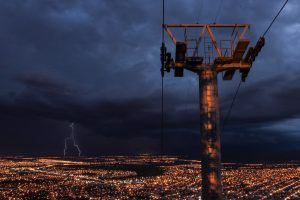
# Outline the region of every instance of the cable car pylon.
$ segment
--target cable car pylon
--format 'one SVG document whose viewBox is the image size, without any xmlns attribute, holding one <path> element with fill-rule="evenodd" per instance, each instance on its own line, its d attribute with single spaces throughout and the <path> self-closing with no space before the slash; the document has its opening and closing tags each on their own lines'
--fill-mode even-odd
<svg viewBox="0 0 300 200">
<path fill-rule="evenodd" d="M 250 69 L 265 44 L 265 39 L 264 37 L 288 1 L 286 1 L 265 32 L 262 37 L 260 37 L 255 46 L 249 47 L 251 41 L 246 37 L 250 26 L 249 24 L 187 24 L 164 24 L 164 10 L 163 13 L 163 29 L 168 35 L 175 46 L 175 59 L 167 50 L 164 39 L 164 33 L 162 33 L 161 60 L 161 74 L 163 79 L 164 73 L 173 70 L 175 77 L 184 77 L 184 70 L 188 70 L 197 74 L 199 78 L 199 98 L 200 110 L 201 160 L 202 194 L 202 199 L 207 200 L 219 200 L 223 199 L 222 191 L 221 168 L 220 117 L 217 77 L 218 73 L 222 72 L 222 78 L 226 81 L 232 80 L 234 75 L 238 70 L 242 82 L 246 81 Z M 216 37 L 216 31 L 223 33 L 218 35 L 221 39 Z M 175 36 L 180 32 L 184 33 L 180 36 Z M 235 96 L 236 97 L 238 89 Z"/>
</svg>

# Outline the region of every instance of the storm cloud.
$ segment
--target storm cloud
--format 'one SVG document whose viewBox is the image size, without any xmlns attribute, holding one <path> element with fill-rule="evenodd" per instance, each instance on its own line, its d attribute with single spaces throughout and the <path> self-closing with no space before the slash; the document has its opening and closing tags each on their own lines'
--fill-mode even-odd
<svg viewBox="0 0 300 200">
<path fill-rule="evenodd" d="M 68 123 L 73 120 L 76 124 L 76 134 L 84 155 L 160 153 L 160 87 L 161 83 L 160 72 L 159 50 L 161 39 L 161 1 L 139 0 L 48 1 L 28 0 L 0 1 L 0 40 L 1 44 L 0 53 L 0 128 L 0 154 L 37 155 L 62 155 L 63 139 L 68 133 Z M 222 134 L 223 161 L 271 161 L 299 159 L 300 133 L 300 108 L 299 103 L 300 81 L 299 54 L 297 50 L 300 46 L 300 23 L 299 2 L 291 0 L 266 37 L 266 44 L 253 66 L 246 82 L 242 84 L 230 118 Z M 165 76 L 165 154 L 180 155 L 198 158 L 200 142 L 198 104 L 198 77 L 188 71 L 183 79 L 174 78 L 172 73 Z M 166 23 L 212 23 L 215 19 L 221 23 L 251 23 L 250 37 L 255 41 L 261 35 L 272 19 L 283 2 L 279 0 L 273 1 L 223 1 L 220 13 L 216 13 L 220 1 L 177 0 L 166 2 Z M 218 81 L 220 92 L 221 116 L 225 115 L 240 77 L 236 74 L 234 80 L 230 82 Z"/>
</svg>

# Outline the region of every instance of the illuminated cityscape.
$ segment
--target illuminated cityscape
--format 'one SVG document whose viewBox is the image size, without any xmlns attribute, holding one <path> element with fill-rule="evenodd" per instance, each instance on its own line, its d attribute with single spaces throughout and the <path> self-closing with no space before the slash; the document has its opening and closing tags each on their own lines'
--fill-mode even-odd
<svg viewBox="0 0 300 200">
<path fill-rule="evenodd" d="M 41 158 L 6 157 L 0 158 L 0 199 L 163 199 L 200 199 L 201 189 L 200 162 L 196 160 L 185 160 L 174 157 L 165 157 L 163 158 L 145 155 L 140 156 L 130 157 L 117 156 L 113 157 L 85 158 L 70 158 L 66 159 L 53 157 Z M 223 167 L 222 175 L 223 177 L 224 195 L 226 199 L 300 199 L 300 164 L 243 164 L 225 163 Z"/>
<path fill-rule="evenodd" d="M 87 200 L 195 200 L 300 200 L 300 58 L 300 1 L 278 0 L 247 1 L 201 0 L 159 0 L 155 1 L 125 0 L 43 0 L 0 0 L 0 159 L 0 200 L 66 200 L 70 199 Z"/>
</svg>

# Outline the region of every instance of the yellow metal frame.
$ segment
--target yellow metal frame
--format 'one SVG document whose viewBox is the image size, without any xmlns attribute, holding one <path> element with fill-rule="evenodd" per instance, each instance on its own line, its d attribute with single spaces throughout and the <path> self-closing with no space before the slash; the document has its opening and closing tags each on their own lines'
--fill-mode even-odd
<svg viewBox="0 0 300 200">
<path fill-rule="evenodd" d="M 217 54 L 218 59 L 219 58 L 228 58 L 228 55 L 227 57 L 222 55 L 220 48 L 217 46 L 217 42 L 213 33 L 212 28 L 242 28 L 242 31 L 238 38 L 240 40 L 244 39 L 245 35 L 251 26 L 248 24 L 166 24 L 162 26 L 165 28 L 164 29 L 174 44 L 176 45 L 177 40 L 176 39 L 172 32 L 172 29 L 177 28 L 202 28 L 202 31 L 200 33 L 199 38 L 196 44 L 197 47 L 199 47 L 201 41 L 205 34 L 207 32 L 212 42 L 214 48 Z M 229 61 L 222 63 L 214 64 L 216 67 L 218 72 L 221 72 L 226 70 L 241 69 L 250 68 L 250 64 L 245 62 L 242 60 L 238 61 L 233 61 L 229 63 L 227 62 Z M 185 67 L 188 69 L 192 71 L 198 71 L 202 68 L 211 66 L 212 65 L 203 64 L 202 65 L 195 67 Z M 196 52 L 195 50 L 193 54 L 195 56 Z"/>
</svg>

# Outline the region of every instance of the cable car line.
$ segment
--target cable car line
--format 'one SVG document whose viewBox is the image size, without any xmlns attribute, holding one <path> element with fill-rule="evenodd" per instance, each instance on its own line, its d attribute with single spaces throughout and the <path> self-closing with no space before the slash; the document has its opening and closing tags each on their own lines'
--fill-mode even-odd
<svg viewBox="0 0 300 200">
<path fill-rule="evenodd" d="M 286 0 L 282 7 L 281 8 L 273 19 L 268 27 L 264 33 L 262 37 L 260 37 L 255 47 L 253 48 L 252 49 L 252 56 L 250 56 L 251 62 L 253 62 L 263 46 L 264 46 L 265 42 L 265 36 L 268 32 L 273 24 L 288 2 L 288 0 Z M 234 104 L 239 91 L 242 80 L 241 78 L 241 80 L 239 83 L 234 96 L 231 103 L 229 110 L 228 110 L 223 122 L 221 131 L 222 133 L 224 129 L 229 118 Z M 250 47 L 249 51 L 251 49 Z"/>
<path fill-rule="evenodd" d="M 288 2 L 288 0 L 285 1 L 285 2 L 279 11 L 270 24 L 264 33 L 263 36 L 264 37 L 267 33 L 277 18 L 281 12 Z"/>
<path fill-rule="evenodd" d="M 162 76 L 161 83 L 161 132 L 160 141 L 161 139 L 160 154 L 161 158 L 163 157 L 164 141 L 164 68 L 166 56 L 165 38 L 164 34 L 165 16 L 165 0 L 162 0 L 162 28 L 162 37 L 161 56 L 161 78 Z"/>
</svg>

